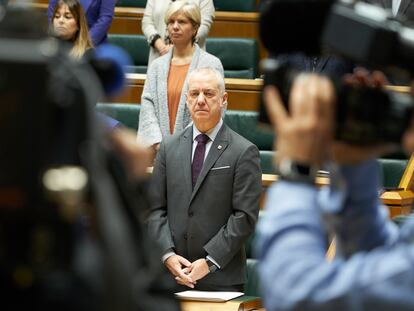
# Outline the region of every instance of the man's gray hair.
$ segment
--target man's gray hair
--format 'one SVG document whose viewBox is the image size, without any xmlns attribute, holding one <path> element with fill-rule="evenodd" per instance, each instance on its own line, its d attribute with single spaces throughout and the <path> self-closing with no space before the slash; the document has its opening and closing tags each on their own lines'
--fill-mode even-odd
<svg viewBox="0 0 414 311">
<path fill-rule="evenodd" d="M 223 76 L 219 71 L 214 68 L 210 67 L 200 67 L 202 68 L 197 68 L 195 69 L 190 73 L 189 80 L 195 75 L 198 74 L 205 74 L 205 75 L 209 74 L 215 76 L 218 87 L 221 95 L 225 92 L 225 81 Z"/>
</svg>

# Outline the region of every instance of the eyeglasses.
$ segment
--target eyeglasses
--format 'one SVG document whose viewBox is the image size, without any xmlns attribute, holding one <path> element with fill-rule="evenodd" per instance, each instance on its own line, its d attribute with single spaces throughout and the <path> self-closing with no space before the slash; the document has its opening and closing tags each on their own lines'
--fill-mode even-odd
<svg viewBox="0 0 414 311">
<path fill-rule="evenodd" d="M 200 93 L 200 90 L 189 90 L 187 95 L 189 99 L 194 100 L 198 98 L 201 92 L 203 94 L 206 99 L 212 99 L 218 95 L 218 91 L 211 89 L 205 89 L 207 90 L 202 90 Z"/>
</svg>

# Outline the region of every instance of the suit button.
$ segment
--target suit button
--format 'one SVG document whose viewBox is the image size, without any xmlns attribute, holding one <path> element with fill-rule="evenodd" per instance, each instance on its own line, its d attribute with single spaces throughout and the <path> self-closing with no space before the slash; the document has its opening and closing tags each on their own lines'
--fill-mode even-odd
<svg viewBox="0 0 414 311">
<path fill-rule="evenodd" d="M 188 213 L 189 217 L 193 217 L 194 213 L 191 211 L 190 213 L 189 211 L 189 215 Z"/>
<path fill-rule="evenodd" d="M 188 237 L 187 234 L 184 234 L 184 240 L 187 240 Z"/>
</svg>

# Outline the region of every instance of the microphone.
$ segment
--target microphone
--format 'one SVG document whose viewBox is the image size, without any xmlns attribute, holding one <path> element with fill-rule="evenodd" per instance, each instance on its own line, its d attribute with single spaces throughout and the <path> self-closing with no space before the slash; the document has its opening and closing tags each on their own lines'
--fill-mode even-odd
<svg viewBox="0 0 414 311">
<path fill-rule="evenodd" d="M 88 62 L 93 68 L 101 81 L 104 91 L 107 96 L 113 96 L 119 94 L 124 89 L 125 81 L 126 81 L 124 68 L 131 65 L 132 63 L 130 56 L 125 51 L 119 47 L 108 44 L 103 44 L 95 48 L 94 52 L 88 60 Z"/>
</svg>

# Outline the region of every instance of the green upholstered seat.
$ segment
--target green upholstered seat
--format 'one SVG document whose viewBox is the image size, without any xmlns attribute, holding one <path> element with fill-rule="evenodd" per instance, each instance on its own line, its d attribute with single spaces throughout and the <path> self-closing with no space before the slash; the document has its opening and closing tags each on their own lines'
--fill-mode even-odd
<svg viewBox="0 0 414 311">
<path fill-rule="evenodd" d="M 138 124 L 140 108 L 140 105 L 131 104 L 113 103 L 99 103 L 96 105 L 96 109 L 101 112 L 121 122 L 125 126 L 132 129 L 137 130 L 138 128 Z"/>
<path fill-rule="evenodd" d="M 220 59 L 224 68 L 226 78 L 238 78 L 253 79 L 257 77 L 258 71 L 259 55 L 257 42 L 255 39 L 237 38 L 206 38 L 206 50 Z"/>
<path fill-rule="evenodd" d="M 264 151 L 265 149 L 272 150 L 273 140 L 273 134 L 261 130 L 257 128 L 257 112 L 233 110 L 227 110 L 225 118 L 225 123 L 231 128 L 238 133 L 258 146 L 262 160 L 262 168 L 264 173 L 273 173 L 272 164 L 273 151 Z M 111 103 L 97 104 L 97 110 L 102 112 L 116 119 L 126 126 L 136 130 L 138 126 L 138 121 L 140 105 L 133 104 Z"/>
<path fill-rule="evenodd" d="M 256 259 L 251 258 L 247 258 L 247 282 L 246 282 L 244 291 L 245 295 L 250 296 L 256 296 L 260 297 L 261 295 L 260 291 L 259 276 L 257 270 L 258 260 Z"/>
<path fill-rule="evenodd" d="M 257 127 L 257 123 L 258 113 L 254 111 L 228 110 L 225 117 L 225 122 L 228 126 L 241 135 L 258 146 L 259 150 L 271 150 L 273 145 L 273 135 L 271 132 L 265 131 Z"/>
<path fill-rule="evenodd" d="M 398 187 L 398 186 L 408 162 L 408 160 L 396 159 L 381 159 L 383 158 L 377 160 L 380 166 L 382 176 L 383 186 L 386 187 Z M 261 166 L 263 174 L 274 174 L 273 161 L 274 151 L 260 150 Z"/>
<path fill-rule="evenodd" d="M 256 11 L 256 0 L 213 0 L 216 10 L 221 11 L 232 11 L 251 12 Z"/>
<path fill-rule="evenodd" d="M 218 57 L 222 62 L 225 72 L 225 76 L 229 78 L 241 78 L 252 79 L 257 76 L 257 68 L 259 60 L 258 47 L 257 43 L 255 39 L 231 38 L 207 38 L 206 48 L 208 52 Z M 128 72 L 139 73 L 146 73 L 148 64 L 149 47 L 146 39 L 144 35 L 110 34 L 108 38 L 109 43 L 121 47 L 130 55 L 133 62 L 133 66 L 128 68 Z"/>
<path fill-rule="evenodd" d="M 259 150 L 261 162 L 261 167 L 263 175 L 264 174 L 275 174 L 273 163 L 274 151 L 268 150 Z"/>
<path fill-rule="evenodd" d="M 116 6 L 125 7 L 138 7 L 145 8 L 147 1 L 148 0 L 119 0 L 116 2 Z"/>
<path fill-rule="evenodd" d="M 146 74 L 147 70 L 149 51 L 149 47 L 145 36 L 141 35 L 112 34 L 108 34 L 108 39 L 109 43 L 120 47 L 124 49 L 130 56 L 134 65 L 127 68 L 127 72 L 136 73 L 142 73 Z"/>
<path fill-rule="evenodd" d="M 378 159 L 378 163 L 380 164 L 382 170 L 383 184 L 384 187 L 398 187 L 400 181 L 408 162 L 408 160 L 396 159 Z"/>
</svg>

